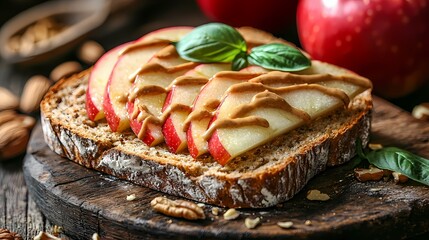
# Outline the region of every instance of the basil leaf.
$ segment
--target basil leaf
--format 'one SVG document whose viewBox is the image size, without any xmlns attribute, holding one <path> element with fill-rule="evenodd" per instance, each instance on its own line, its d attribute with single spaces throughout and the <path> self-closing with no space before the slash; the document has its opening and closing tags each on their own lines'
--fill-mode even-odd
<svg viewBox="0 0 429 240">
<path fill-rule="evenodd" d="M 248 66 L 247 55 L 245 52 L 241 52 L 235 57 L 232 63 L 232 70 L 234 71 L 238 71 Z"/>
<path fill-rule="evenodd" d="M 405 150 L 394 147 L 388 147 L 378 150 L 372 151 L 365 155 L 370 163 L 381 169 L 387 169 L 393 171 L 399 172 L 416 181 L 424 184 L 429 185 L 429 160 L 414 154 Z"/>
<path fill-rule="evenodd" d="M 277 43 L 268 44 L 259 46 L 252 49 L 249 55 L 248 60 L 250 64 L 257 65 L 269 69 L 273 70 L 286 71 L 292 72 L 293 71 L 299 71 L 307 68 L 311 66 L 311 61 L 298 49 L 288 45 Z"/>
<path fill-rule="evenodd" d="M 219 23 L 209 23 L 196 28 L 182 38 L 179 42 L 175 43 L 177 51 L 181 57 L 189 61 L 198 62 L 232 62 L 236 56 L 236 55 L 247 51 L 247 46 L 244 39 L 237 30 L 230 26 Z"/>
</svg>

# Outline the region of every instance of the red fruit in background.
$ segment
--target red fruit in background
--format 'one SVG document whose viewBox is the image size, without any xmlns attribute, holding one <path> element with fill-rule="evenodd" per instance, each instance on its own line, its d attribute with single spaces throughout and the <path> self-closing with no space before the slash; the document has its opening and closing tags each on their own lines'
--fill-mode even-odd
<svg viewBox="0 0 429 240">
<path fill-rule="evenodd" d="M 429 79 L 429 1 L 425 0 L 301 0 L 298 5 L 297 16 L 297 23 L 299 38 L 304 49 L 311 54 L 314 59 L 318 59 L 345 67 L 371 79 L 374 84 L 375 92 L 383 97 L 394 98 L 406 95 L 412 92 Z"/>
<path fill-rule="evenodd" d="M 251 26 L 275 33 L 278 32 L 283 32 L 289 26 L 293 26 L 295 23 L 295 17 L 298 0 L 197 0 L 198 4 L 205 15 L 214 21 L 222 22 L 236 27 L 245 26 Z"/>
</svg>

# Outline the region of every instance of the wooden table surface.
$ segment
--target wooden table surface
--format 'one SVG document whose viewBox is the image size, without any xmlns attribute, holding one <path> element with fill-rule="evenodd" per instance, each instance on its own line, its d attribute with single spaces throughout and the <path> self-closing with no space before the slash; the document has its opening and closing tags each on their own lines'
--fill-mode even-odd
<svg viewBox="0 0 429 240">
<path fill-rule="evenodd" d="M 188 0 L 179 2 L 172 0 L 164 0 L 162 1 L 151 1 L 139 3 L 137 7 L 132 7 L 125 11 L 118 12 L 107 21 L 103 27 L 87 38 L 99 41 L 107 50 L 121 43 L 135 39 L 148 32 L 158 28 L 177 25 L 199 25 L 208 21 L 200 12 L 194 1 Z M 39 210 L 29 194 L 24 181 L 22 170 L 23 156 L 7 161 L 0 161 L 0 228 L 5 228 L 19 233 L 26 239 L 31 239 L 41 231 L 53 232 L 54 227 L 43 215 Z M 50 71 L 57 65 L 68 60 L 76 60 L 75 54 L 72 53 L 61 58 L 36 66 L 12 66 L 0 60 L 0 86 L 5 87 L 18 95 L 22 92 L 22 88 L 29 77 L 36 74 L 41 74 L 48 76 Z M 413 95 L 403 98 L 391 101 L 409 112 L 416 103 L 429 102 L 429 83 Z M 0 6 L 0 23 L 3 24 L 5 20 L 23 8 L 27 8 L 29 3 L 36 3 L 41 1 L 17 1 L 25 5 L 8 5 L 14 1 L 1 1 Z M 296 33 L 289 31 L 285 33 L 279 33 L 280 36 L 297 43 Z M 38 118 L 38 114 L 34 113 L 34 117 Z"/>
</svg>

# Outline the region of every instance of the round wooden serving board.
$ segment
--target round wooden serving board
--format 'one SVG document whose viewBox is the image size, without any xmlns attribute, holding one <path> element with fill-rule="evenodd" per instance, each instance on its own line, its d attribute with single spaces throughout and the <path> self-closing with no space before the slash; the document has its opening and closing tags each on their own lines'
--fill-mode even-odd
<svg viewBox="0 0 429 240">
<path fill-rule="evenodd" d="M 88 240 L 95 231 L 104 239 L 270 239 L 302 239 L 306 238 L 335 239 L 363 239 L 367 237 L 374 239 L 406 238 L 422 234 L 428 235 L 429 227 L 429 187 L 410 181 L 405 184 L 397 185 L 390 181 L 360 183 L 353 177 L 353 163 L 329 169 L 309 182 L 307 186 L 291 200 L 273 208 L 238 210 L 242 213 L 238 219 L 230 221 L 224 220 L 222 215 L 226 210 L 221 208 L 218 217 L 211 213 L 213 206 L 205 205 L 206 221 L 189 221 L 170 217 L 154 212 L 149 205 L 153 198 L 164 194 L 85 168 L 59 156 L 52 152 L 44 142 L 40 125 L 34 131 L 24 165 L 24 172 L 29 191 L 44 214 L 52 223 L 62 227 L 65 233 L 72 238 Z M 412 118 L 409 114 L 376 97 L 372 129 L 372 141 L 405 148 L 425 157 L 429 158 L 429 124 Z M 311 189 L 317 189 L 329 195 L 331 199 L 325 202 L 312 201 L 306 200 L 306 192 Z M 255 229 L 247 229 L 243 220 L 248 217 L 252 218 L 261 217 L 261 224 Z M 293 228 L 283 229 L 276 224 L 280 221 L 293 221 Z M 136 194 L 135 201 L 126 201 L 127 195 Z M 312 224 L 304 224 L 308 219 Z"/>
</svg>

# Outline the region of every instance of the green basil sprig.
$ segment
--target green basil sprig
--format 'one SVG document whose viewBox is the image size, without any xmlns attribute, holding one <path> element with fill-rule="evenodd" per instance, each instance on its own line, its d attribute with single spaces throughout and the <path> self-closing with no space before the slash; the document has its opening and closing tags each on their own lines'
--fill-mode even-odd
<svg viewBox="0 0 429 240">
<path fill-rule="evenodd" d="M 182 58 L 190 61 L 207 63 L 210 62 L 232 62 L 232 70 L 238 70 L 247 67 L 249 63 L 263 67 L 270 70 L 289 71 L 289 72 L 302 70 L 311 66 L 311 61 L 296 48 L 288 45 L 277 43 L 263 45 L 253 48 L 248 54 L 246 42 L 238 31 L 232 27 L 221 23 L 210 23 L 198 27 L 185 36 L 178 42 L 174 43 L 179 54 Z"/>
<path fill-rule="evenodd" d="M 398 172 L 416 181 L 424 184 L 429 186 L 429 160 L 405 150 L 395 147 L 387 147 L 377 150 L 371 151 L 365 154 L 361 148 L 361 144 L 357 144 L 358 148 L 357 152 L 360 157 L 368 160 L 369 163 L 381 169 L 385 169 Z"/>
</svg>

